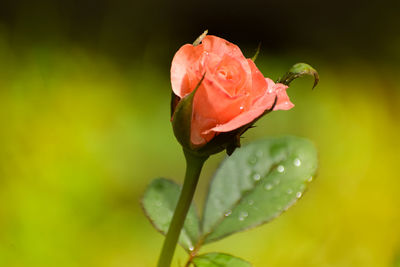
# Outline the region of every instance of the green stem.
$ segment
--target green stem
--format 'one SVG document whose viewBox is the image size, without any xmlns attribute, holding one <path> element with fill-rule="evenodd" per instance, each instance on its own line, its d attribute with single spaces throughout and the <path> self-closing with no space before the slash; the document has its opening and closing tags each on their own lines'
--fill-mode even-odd
<svg viewBox="0 0 400 267">
<path fill-rule="evenodd" d="M 193 198 L 200 174 L 200 173 L 205 161 L 209 157 L 200 157 L 184 149 L 184 153 L 186 160 L 186 172 L 183 186 L 182 191 L 177 204 L 171 223 L 166 236 L 163 246 L 159 259 L 157 267 L 170 267 L 178 239 L 191 203 Z"/>
</svg>

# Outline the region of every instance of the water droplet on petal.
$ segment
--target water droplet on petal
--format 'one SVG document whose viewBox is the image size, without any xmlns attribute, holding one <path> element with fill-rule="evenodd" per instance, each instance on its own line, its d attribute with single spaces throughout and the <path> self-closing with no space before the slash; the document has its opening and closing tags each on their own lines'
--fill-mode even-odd
<svg viewBox="0 0 400 267">
<path fill-rule="evenodd" d="M 246 211 L 242 211 L 244 212 L 241 212 L 239 216 L 239 220 L 242 221 L 247 217 L 248 217 L 248 213 Z"/>
<path fill-rule="evenodd" d="M 266 184 L 265 186 L 265 190 L 269 190 L 268 191 L 272 189 L 274 187 L 270 184 Z"/>
<path fill-rule="evenodd" d="M 301 198 L 302 194 L 302 192 L 297 192 L 296 194 L 296 198 Z"/>
<path fill-rule="evenodd" d="M 261 175 L 257 173 L 256 172 L 253 176 L 253 178 L 255 181 L 259 181 L 261 179 Z"/>
<path fill-rule="evenodd" d="M 285 169 L 283 165 L 279 165 L 277 168 L 277 171 L 280 173 L 284 172 Z"/>
<path fill-rule="evenodd" d="M 242 106 L 240 106 L 239 109 L 242 110 L 245 108 Z"/>
<path fill-rule="evenodd" d="M 231 215 L 233 213 L 231 212 L 233 211 L 229 210 L 225 212 L 224 216 L 227 217 Z"/>
<path fill-rule="evenodd" d="M 273 92 L 272 88 L 271 88 L 267 90 L 267 93 L 270 94 Z"/>
<path fill-rule="evenodd" d="M 301 163 L 300 159 L 296 158 L 294 161 L 294 165 L 298 167 L 302 164 Z"/>
<path fill-rule="evenodd" d="M 287 192 L 288 194 L 292 194 L 293 192 L 293 190 L 292 189 L 288 189 Z"/>
</svg>

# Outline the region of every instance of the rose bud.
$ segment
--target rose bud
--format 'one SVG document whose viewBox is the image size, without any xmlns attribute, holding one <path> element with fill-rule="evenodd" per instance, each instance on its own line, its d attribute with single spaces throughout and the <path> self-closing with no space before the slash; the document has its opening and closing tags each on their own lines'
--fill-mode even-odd
<svg viewBox="0 0 400 267">
<path fill-rule="evenodd" d="M 256 122 L 260 117 L 273 110 L 290 110 L 293 106 L 286 92 L 287 84 L 295 78 L 309 73 L 289 73 L 285 76 L 285 83 L 275 83 L 270 79 L 264 77 L 252 60 L 244 57 L 239 47 L 221 38 L 214 36 L 205 33 L 196 40 L 194 45 L 186 44 L 177 51 L 172 61 L 171 70 L 172 99 L 171 104 L 172 123 L 175 136 L 182 146 L 198 155 L 208 156 L 226 149 L 229 156 L 240 145 L 240 136 Z"/>
</svg>

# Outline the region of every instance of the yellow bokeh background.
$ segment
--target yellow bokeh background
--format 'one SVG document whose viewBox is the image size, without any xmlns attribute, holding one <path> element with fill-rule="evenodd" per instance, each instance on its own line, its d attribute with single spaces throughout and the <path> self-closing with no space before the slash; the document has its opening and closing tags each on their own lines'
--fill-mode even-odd
<svg viewBox="0 0 400 267">
<path fill-rule="evenodd" d="M 11 267 L 150 267 L 155 265 L 163 238 L 146 219 L 140 207 L 140 199 L 147 184 L 155 177 L 168 177 L 181 183 L 184 171 L 184 160 L 179 146 L 173 136 L 169 119 L 169 67 L 158 63 L 148 50 L 133 64 L 121 64 L 112 57 L 74 44 L 17 46 L 0 32 L 0 266 Z M 318 148 L 320 166 L 317 176 L 302 199 L 284 214 L 267 225 L 234 235 L 204 248 L 203 252 L 216 251 L 234 254 L 251 262 L 257 267 L 271 266 L 366 267 L 395 266 L 395 259 L 400 250 L 400 178 L 399 174 L 400 128 L 400 87 L 398 81 L 398 69 L 387 66 L 377 66 L 370 62 L 350 57 L 339 65 L 307 54 L 310 63 L 320 71 L 321 83 L 315 90 L 311 90 L 312 78 L 296 80 L 288 91 L 295 106 L 292 110 L 273 112 L 258 122 L 256 128 L 246 133 L 243 144 L 265 136 L 296 135 L 312 139 Z M 263 51 L 256 63 L 263 73 L 274 79 L 283 74 L 303 54 L 278 56 Z M 224 155 L 220 154 L 209 159 L 202 175 L 195 201 L 201 208 L 209 179 Z M 182 266 L 187 257 L 182 249 L 178 248 L 173 266 Z"/>
</svg>

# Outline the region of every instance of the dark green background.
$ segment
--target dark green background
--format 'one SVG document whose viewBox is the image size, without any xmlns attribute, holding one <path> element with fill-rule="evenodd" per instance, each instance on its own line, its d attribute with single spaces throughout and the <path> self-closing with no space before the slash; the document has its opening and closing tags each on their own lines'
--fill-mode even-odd
<svg viewBox="0 0 400 267">
<path fill-rule="evenodd" d="M 296 80 L 288 91 L 295 108 L 289 111 L 273 112 L 259 122 L 257 127 L 246 133 L 243 143 L 266 136 L 289 134 L 307 137 L 314 141 L 320 152 L 320 168 L 318 176 L 301 201 L 287 213 L 268 225 L 234 236 L 206 247 L 204 251 L 220 251 L 234 254 L 253 262 L 256 267 L 271 266 L 391 266 L 400 249 L 400 182 L 398 173 L 400 121 L 400 87 L 398 82 L 400 53 L 399 1 L 364 2 L 356 1 L 206 1 L 200 2 L 178 1 L 20 1 L 2 0 L 0 7 L 0 266 L 13 267 L 81 266 L 88 267 L 154 266 L 163 239 L 146 220 L 138 203 L 146 186 L 153 177 L 165 176 L 181 182 L 184 170 L 183 156 L 172 134 L 169 118 L 169 72 L 170 62 L 176 50 L 185 43 L 191 43 L 204 29 L 239 45 L 248 58 L 253 55 L 260 41 L 262 50 L 256 63 L 265 76 L 277 79 L 294 63 L 304 60 L 320 71 L 321 84 L 311 92 L 312 79 Z M 207 164 L 195 200 L 201 205 L 209 178 L 224 154 L 212 157 Z M 183 263 L 187 256 L 179 248 L 174 264 Z"/>
</svg>

